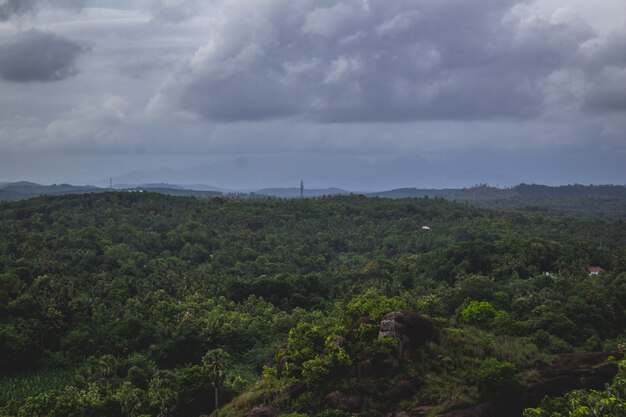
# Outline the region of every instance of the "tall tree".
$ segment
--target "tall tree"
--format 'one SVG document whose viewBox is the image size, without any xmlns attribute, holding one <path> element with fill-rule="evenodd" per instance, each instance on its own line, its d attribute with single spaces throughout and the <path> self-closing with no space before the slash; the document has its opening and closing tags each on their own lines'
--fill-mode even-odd
<svg viewBox="0 0 626 417">
<path fill-rule="evenodd" d="M 218 392 L 224 383 L 226 374 L 230 361 L 230 355 L 222 349 L 211 349 L 203 356 L 202 361 L 203 366 L 210 376 L 212 385 L 214 389 L 215 409 L 215 416 L 218 417 L 218 411 L 219 405 Z"/>
</svg>

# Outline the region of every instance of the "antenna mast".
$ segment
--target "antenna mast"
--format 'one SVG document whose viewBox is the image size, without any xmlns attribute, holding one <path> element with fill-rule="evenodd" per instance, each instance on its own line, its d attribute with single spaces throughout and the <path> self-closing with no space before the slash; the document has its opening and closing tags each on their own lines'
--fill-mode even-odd
<svg viewBox="0 0 626 417">
<path fill-rule="evenodd" d="M 304 184 L 303 180 L 301 180 L 300 185 L 300 198 L 303 199 L 304 195 Z"/>
</svg>

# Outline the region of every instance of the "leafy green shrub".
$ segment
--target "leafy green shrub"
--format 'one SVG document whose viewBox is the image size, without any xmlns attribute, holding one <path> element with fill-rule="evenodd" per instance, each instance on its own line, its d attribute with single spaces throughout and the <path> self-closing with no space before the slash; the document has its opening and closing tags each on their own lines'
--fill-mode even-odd
<svg viewBox="0 0 626 417">
<path fill-rule="evenodd" d="M 324 335 L 320 327 L 311 323 L 301 322 L 289 331 L 287 348 L 286 352 L 287 356 L 287 360 L 285 370 L 287 375 L 297 377 L 302 372 L 301 368 L 305 362 L 314 360 L 323 352 L 325 340 Z M 313 363 L 309 366 L 313 367 Z"/>
<path fill-rule="evenodd" d="M 381 337 L 374 340 L 373 346 L 377 351 L 385 353 L 389 353 L 394 352 L 398 350 L 398 340 L 391 337 Z"/>
<path fill-rule="evenodd" d="M 588 351 L 598 351 L 602 350 L 603 345 L 603 341 L 596 335 L 594 335 L 587 339 L 587 340 L 584 346 L 585 350 Z"/>
<path fill-rule="evenodd" d="M 460 313 L 460 318 L 463 323 L 479 326 L 489 326 L 496 316 L 496 311 L 491 303 L 484 301 L 478 301 L 472 300 Z"/>
<path fill-rule="evenodd" d="M 544 330 L 539 330 L 532 336 L 532 340 L 536 345 L 539 349 L 545 352 L 553 354 L 572 352 L 572 346 L 564 340 L 549 333 Z"/>
<path fill-rule="evenodd" d="M 443 315 L 445 310 L 445 306 L 443 302 L 439 296 L 435 294 L 428 294 L 419 298 L 416 303 L 417 310 L 419 313 L 434 317 L 441 316 Z"/>
<path fill-rule="evenodd" d="M 487 359 L 481 365 L 477 374 L 477 381 L 480 395 L 483 399 L 490 400 L 503 400 L 509 398 L 514 394 L 519 391 L 521 385 L 516 373 L 516 369 L 514 364 L 507 362 L 503 362 L 493 359 Z"/>
<path fill-rule="evenodd" d="M 346 305 L 345 314 L 350 322 L 362 317 L 369 316 L 375 321 L 379 320 L 388 312 L 407 309 L 408 305 L 404 301 L 397 297 L 388 297 L 371 288 L 365 292 L 354 298 Z"/>
<path fill-rule="evenodd" d="M 343 347 L 337 343 L 337 337 L 331 335 L 326 340 L 324 353 L 303 363 L 302 366 L 302 376 L 307 384 L 312 385 L 318 385 L 331 376 L 341 370 L 347 368 L 352 364 L 352 360 Z"/>
</svg>

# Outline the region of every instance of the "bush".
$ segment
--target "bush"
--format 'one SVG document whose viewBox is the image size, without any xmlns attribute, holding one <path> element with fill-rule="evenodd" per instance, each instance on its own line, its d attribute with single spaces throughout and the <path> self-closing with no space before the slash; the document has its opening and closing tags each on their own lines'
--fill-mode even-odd
<svg viewBox="0 0 626 417">
<path fill-rule="evenodd" d="M 478 371 L 477 378 L 479 392 L 482 399 L 489 400 L 505 400 L 510 398 L 520 390 L 521 385 L 516 373 L 515 365 L 508 362 L 501 362 L 494 359 L 487 359 L 481 365 Z"/>
<path fill-rule="evenodd" d="M 496 311 L 491 303 L 484 301 L 479 302 L 474 300 L 469 303 L 460 313 L 460 318 L 463 323 L 479 326 L 487 326 L 491 324 L 496 315 Z"/>
<path fill-rule="evenodd" d="M 408 305 L 404 301 L 397 297 L 388 297 L 379 293 L 377 290 L 370 288 L 364 293 L 352 299 L 346 307 L 345 312 L 349 323 L 361 317 L 369 316 L 375 321 L 379 320 L 388 312 L 407 309 Z"/>
<path fill-rule="evenodd" d="M 543 330 L 539 330 L 531 337 L 532 341 L 539 349 L 543 351 L 551 354 L 566 353 L 572 351 L 572 346 L 568 343 L 562 339 L 551 334 Z"/>
</svg>

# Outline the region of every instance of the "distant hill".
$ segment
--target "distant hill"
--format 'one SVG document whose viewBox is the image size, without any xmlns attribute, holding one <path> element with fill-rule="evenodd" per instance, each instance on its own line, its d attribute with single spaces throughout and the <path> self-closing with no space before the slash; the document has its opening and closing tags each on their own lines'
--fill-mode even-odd
<svg viewBox="0 0 626 417">
<path fill-rule="evenodd" d="M 551 198 L 611 198 L 626 199 L 626 186 L 620 185 L 579 185 L 579 184 L 554 187 L 532 184 L 533 185 L 521 184 L 513 188 L 520 196 L 538 198 L 536 197 Z"/>
<path fill-rule="evenodd" d="M 400 188 L 391 190 L 366 194 L 367 196 L 397 199 L 402 198 L 420 198 L 427 197 L 432 198 L 436 197 L 453 198 L 459 190 L 457 189 L 428 189 L 406 188 Z"/>
<path fill-rule="evenodd" d="M 366 194 L 370 197 L 379 197 L 395 199 L 406 198 L 429 198 L 438 197 L 458 201 L 463 201 L 482 208 L 499 209 L 517 209 L 527 211 L 549 213 L 564 213 L 609 216 L 622 215 L 626 210 L 626 187 L 621 185 L 580 185 L 550 186 L 531 184 L 521 184 L 514 187 L 504 189 L 482 185 L 469 188 L 455 189 L 427 189 L 405 188 Z"/>
<path fill-rule="evenodd" d="M 162 188 L 167 189 L 186 189 L 178 185 L 173 184 L 161 183 L 147 183 L 145 184 L 113 184 L 113 188 L 117 190 L 123 190 L 139 188 L 146 189 Z"/>
<path fill-rule="evenodd" d="M 43 185 L 30 182 L 17 182 L 11 183 L 0 184 L 0 201 L 13 201 L 22 200 L 44 195 L 59 195 L 78 194 L 107 192 L 110 189 L 91 186 L 76 186 L 68 184 L 63 184 Z M 146 184 L 141 186 L 130 186 L 122 188 L 116 188 L 115 191 L 141 192 L 147 191 L 174 196 L 190 196 L 200 198 L 208 198 L 222 195 L 222 192 L 212 191 L 208 191 L 188 190 L 178 186 L 174 186 L 167 184 Z"/>
<path fill-rule="evenodd" d="M 105 191 L 105 190 L 92 186 L 76 186 L 68 184 L 63 184 L 43 185 L 24 181 L 21 182 L 7 183 L 0 185 L 0 201 L 12 201 L 30 198 L 42 195 L 55 195 L 76 194 L 80 194 Z"/>
<path fill-rule="evenodd" d="M 287 198 L 295 198 L 300 197 L 300 188 L 294 187 L 289 188 L 269 188 L 258 190 L 253 194 L 272 197 Z M 324 188 L 320 189 L 304 189 L 304 197 L 309 197 L 307 198 L 316 197 L 338 195 L 348 195 L 352 193 L 349 191 L 337 188 Z"/>
<path fill-rule="evenodd" d="M 482 184 L 469 188 L 430 189 L 402 188 L 364 194 L 367 196 L 393 199 L 410 198 L 433 198 L 438 197 L 450 200 L 463 201 L 486 208 L 512 208 L 535 211 L 554 211 L 600 213 L 606 214 L 622 212 L 626 203 L 626 185 L 581 185 L 549 186 L 533 184 L 522 184 L 508 188 L 497 188 Z M 115 191 L 143 192 L 152 192 L 174 196 L 209 198 L 217 196 L 233 196 L 245 198 L 263 197 L 292 198 L 300 197 L 300 187 L 282 188 L 266 188 L 251 192 L 247 190 L 227 190 L 205 185 L 179 185 L 164 183 L 148 183 L 140 185 L 126 184 L 116 184 Z M 31 182 L 23 181 L 10 183 L 0 183 L 0 201 L 12 201 L 26 199 L 44 195 L 59 195 L 107 192 L 108 188 L 90 186 L 77 186 L 69 184 L 43 185 Z M 329 196 L 357 194 L 344 189 L 329 187 L 331 188 L 304 189 L 304 197 L 309 198 Z"/>
<path fill-rule="evenodd" d="M 17 192 L 0 189 L 0 201 L 15 201 L 24 199 L 30 197 L 24 197 L 24 194 Z"/>
<path fill-rule="evenodd" d="M 209 198 L 223 195 L 223 193 L 215 191 L 205 191 L 191 190 L 180 188 L 173 188 L 159 187 L 153 186 L 155 187 L 139 187 L 131 188 L 121 191 L 136 192 L 150 192 L 162 194 L 171 196 L 188 197 L 205 198 Z"/>
<path fill-rule="evenodd" d="M 626 199 L 626 186 L 618 185 L 576 185 L 550 186 L 531 184 L 522 184 L 509 188 L 499 188 L 482 185 L 469 188 L 455 189 L 430 189 L 402 188 L 366 194 L 369 196 L 391 198 L 407 198 L 442 197 L 455 200 L 476 201 L 534 198 L 599 198 Z"/>
</svg>

